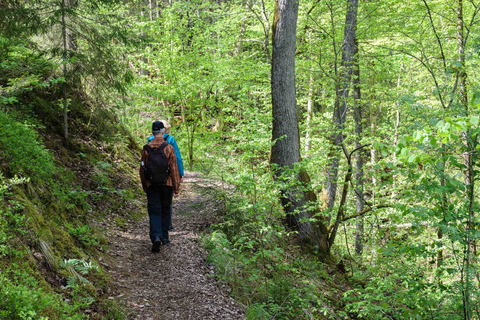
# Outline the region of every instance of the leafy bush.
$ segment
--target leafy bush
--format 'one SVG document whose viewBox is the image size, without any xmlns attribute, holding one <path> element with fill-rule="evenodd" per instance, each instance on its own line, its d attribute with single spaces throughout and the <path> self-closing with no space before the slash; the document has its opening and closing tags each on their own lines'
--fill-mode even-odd
<svg viewBox="0 0 480 320">
<path fill-rule="evenodd" d="M 8 164 L 8 170 L 10 178 L 16 175 L 23 177 L 28 177 L 37 182 L 50 182 L 56 170 L 53 158 L 49 151 L 39 142 L 37 132 L 31 126 L 19 122 L 14 119 L 7 113 L 0 111 L 0 144 L 2 147 L 0 151 L 0 158 L 3 158 L 3 161 Z"/>
<path fill-rule="evenodd" d="M 84 318 L 81 314 L 75 314 L 73 306 L 69 305 L 63 301 L 61 296 L 56 294 L 46 292 L 41 289 L 37 288 L 38 284 L 34 277 L 30 276 L 25 272 L 16 272 L 7 270 L 7 273 L 14 273 L 14 280 L 10 280 L 5 273 L 0 274 L 0 319 L 19 320 L 25 320 L 38 319 L 42 320 L 51 318 L 66 319 L 71 320 Z M 22 267 L 13 265 L 12 268 L 23 269 Z"/>
</svg>

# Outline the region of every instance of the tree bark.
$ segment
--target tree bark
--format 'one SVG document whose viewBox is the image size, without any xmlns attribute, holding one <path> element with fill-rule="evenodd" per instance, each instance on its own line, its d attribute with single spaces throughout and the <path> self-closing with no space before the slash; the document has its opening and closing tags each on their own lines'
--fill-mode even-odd
<svg viewBox="0 0 480 320">
<path fill-rule="evenodd" d="M 355 149 L 360 148 L 361 144 L 362 130 L 363 132 L 362 123 L 363 120 L 362 111 L 360 81 L 360 73 L 358 51 L 358 44 L 355 40 L 354 70 L 353 88 L 354 90 L 354 107 L 355 129 L 356 136 L 355 139 Z M 356 186 L 355 190 L 356 196 L 356 213 L 364 211 L 364 197 L 363 192 L 364 188 L 363 183 L 364 183 L 363 172 L 363 156 L 362 152 L 357 152 L 355 155 L 356 175 L 355 173 Z M 355 240 L 355 250 L 356 254 L 361 255 L 363 251 L 364 227 L 364 218 L 362 216 L 357 218 Z"/>
<path fill-rule="evenodd" d="M 332 147 L 330 153 L 330 162 L 328 171 L 327 186 L 328 201 L 327 204 L 329 210 L 333 208 L 335 201 L 337 186 L 339 159 L 340 152 L 339 148 L 342 144 L 344 139 L 343 134 L 344 126 L 348 105 L 347 101 L 349 93 L 353 70 L 353 64 L 355 47 L 356 31 L 358 0 L 348 0 L 344 32 L 344 36 L 342 56 L 342 68 L 336 89 L 336 97 L 333 116 L 334 132 L 331 137 Z"/>
<path fill-rule="evenodd" d="M 275 142 L 271 149 L 271 163 L 278 165 L 280 169 L 276 172 L 277 180 L 284 168 L 292 168 L 294 164 L 300 161 L 299 131 L 296 108 L 295 73 L 295 57 L 297 20 L 299 0 L 277 0 L 275 4 L 275 15 L 273 29 L 273 43 L 271 81 L 273 125 L 271 140 Z M 293 214 L 298 201 L 294 196 L 298 193 L 287 187 L 282 192 L 282 203 L 287 213 L 287 224 L 294 229 L 298 229 L 300 238 L 311 238 L 311 223 L 299 223 L 300 218 L 306 213 Z"/>
<path fill-rule="evenodd" d="M 309 219 L 319 209 L 313 210 L 305 206 L 310 202 L 317 203 L 316 195 L 310 190 L 305 192 L 310 181 L 308 174 L 304 170 L 294 174 L 293 180 L 299 181 L 301 185 L 292 185 L 281 175 L 288 169 L 292 169 L 295 163 L 300 162 L 300 142 L 296 108 L 295 72 L 296 29 L 299 4 L 298 0 L 277 0 L 275 4 L 275 13 L 273 27 L 273 40 L 271 82 L 273 125 L 272 134 L 272 139 L 274 143 L 271 149 L 270 161 L 278 167 L 274 171 L 274 178 L 283 184 L 281 192 L 281 202 L 287 215 L 287 224 L 290 228 L 298 231 L 298 235 L 304 246 L 315 245 L 324 260 L 329 256 L 328 235 L 325 225 L 318 223 L 319 231 L 317 236 L 315 231 L 316 225 L 309 221 L 302 221 L 302 218 Z"/>
<path fill-rule="evenodd" d="M 150 8 L 151 0 L 144 0 L 141 8 L 141 16 L 143 21 L 145 21 L 146 17 L 146 12 L 144 11 L 148 10 L 147 8 Z M 149 76 L 149 71 L 142 66 L 139 71 L 141 76 Z M 142 55 L 140 59 L 144 64 L 148 64 L 148 58 Z M 146 32 L 142 29 L 141 34 L 142 38 L 146 36 Z M 151 21 L 151 11 L 149 10 L 149 18 Z"/>
<path fill-rule="evenodd" d="M 263 44 L 266 56 L 267 62 L 270 63 L 271 59 L 269 49 L 269 41 L 270 25 L 267 13 L 265 7 L 264 0 L 260 1 L 262 11 L 262 15 L 264 22 L 264 42 Z"/>
<path fill-rule="evenodd" d="M 464 107 L 466 115 L 468 115 L 468 106 L 467 85 L 466 83 L 467 77 L 465 69 L 464 36 L 464 31 L 463 8 L 463 0 L 457 0 L 457 32 L 456 39 L 457 37 L 458 60 L 460 62 L 459 81 L 459 92 L 461 104 Z"/>
<path fill-rule="evenodd" d="M 241 54 L 243 44 L 243 40 L 246 30 L 247 20 L 248 18 L 247 11 L 250 7 L 250 0 L 246 0 L 245 9 L 246 9 L 241 23 L 240 32 L 234 51 L 234 57 L 237 57 L 240 52 Z"/>
<path fill-rule="evenodd" d="M 63 92 L 64 98 L 63 96 L 64 119 L 64 136 L 65 144 L 67 144 L 68 138 L 68 106 L 67 83 L 67 65 L 66 67 L 67 61 L 67 34 L 66 29 L 65 14 L 66 4 L 65 0 L 62 0 L 62 29 L 63 51 L 63 56 L 62 54 L 63 62 L 63 75 L 64 79 L 63 88 Z"/>
<path fill-rule="evenodd" d="M 305 148 L 305 152 L 308 153 L 310 149 L 311 132 L 312 130 L 311 126 L 311 122 L 314 98 L 314 88 L 313 73 L 312 71 L 310 72 L 309 87 L 308 95 L 307 110 L 306 129 Z"/>
</svg>

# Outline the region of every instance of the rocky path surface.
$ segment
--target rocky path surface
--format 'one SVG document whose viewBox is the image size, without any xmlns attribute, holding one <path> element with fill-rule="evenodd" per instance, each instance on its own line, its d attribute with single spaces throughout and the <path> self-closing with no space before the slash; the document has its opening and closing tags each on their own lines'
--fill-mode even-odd
<svg viewBox="0 0 480 320">
<path fill-rule="evenodd" d="M 150 253 L 151 245 L 148 235 L 149 226 L 147 215 L 138 221 L 114 230 L 111 238 L 110 255 L 116 259 L 111 265 L 109 272 L 116 283 L 116 291 L 128 310 L 128 319 L 143 319 L 147 320 L 166 319 L 245 319 L 242 307 L 235 302 L 211 275 L 213 272 L 206 262 L 206 253 L 199 242 L 199 233 L 213 222 L 214 205 L 201 191 L 212 186 L 198 174 L 191 172 L 186 172 L 185 180 L 181 187 L 180 197 L 174 199 L 173 212 L 173 223 L 175 230 L 170 233 L 171 245 L 161 247 L 160 253 L 154 254 Z"/>
</svg>

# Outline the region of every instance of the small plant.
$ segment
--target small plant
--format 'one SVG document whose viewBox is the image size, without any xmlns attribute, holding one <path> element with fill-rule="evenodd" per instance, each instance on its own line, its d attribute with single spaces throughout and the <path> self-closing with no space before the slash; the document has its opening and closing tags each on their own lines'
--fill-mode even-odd
<svg viewBox="0 0 480 320">
<path fill-rule="evenodd" d="M 111 183 L 109 175 L 109 173 L 111 166 L 112 165 L 107 162 L 101 161 L 98 161 L 95 166 L 95 172 L 93 176 L 92 177 L 92 181 L 99 187 L 103 189 L 103 188 L 107 188 L 107 191 L 111 191 L 108 189 L 111 187 Z"/>
<path fill-rule="evenodd" d="M 29 221 L 23 215 L 17 214 L 12 211 L 12 207 L 5 207 L 4 209 L 0 209 L 0 257 L 4 257 L 8 256 L 13 257 L 17 256 L 21 256 L 25 253 L 17 249 L 12 244 L 17 234 L 25 235 L 27 232 L 24 225 Z M 14 202 L 13 208 L 19 210 L 23 206 L 18 202 Z"/>
<path fill-rule="evenodd" d="M 70 227 L 69 230 L 70 235 L 71 235 L 83 244 L 84 246 L 89 247 L 96 246 L 100 244 L 100 240 L 98 238 L 93 232 L 89 225 L 84 225 L 82 226 L 74 227 Z"/>
</svg>

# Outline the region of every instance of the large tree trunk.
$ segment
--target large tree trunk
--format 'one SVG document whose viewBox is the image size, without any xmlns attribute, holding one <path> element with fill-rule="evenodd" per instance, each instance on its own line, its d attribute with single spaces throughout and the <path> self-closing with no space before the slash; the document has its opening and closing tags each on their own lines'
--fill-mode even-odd
<svg viewBox="0 0 480 320">
<path fill-rule="evenodd" d="M 271 149 L 271 163 L 278 166 L 274 174 L 276 180 L 285 183 L 284 187 L 281 191 L 281 201 L 287 215 L 287 225 L 297 231 L 302 243 L 314 244 L 324 258 L 329 252 L 326 227 L 319 222 L 319 234 L 315 235 L 315 225 L 309 221 L 301 221 L 302 218 L 310 218 L 315 211 L 305 207 L 310 201 L 317 202 L 316 195 L 311 191 L 304 191 L 304 186 L 310 182 L 307 173 L 303 171 L 295 174 L 294 179 L 302 182 L 303 186 L 291 185 L 280 177 L 285 168 L 292 168 L 294 164 L 300 161 L 300 142 L 296 108 L 295 75 L 295 59 L 296 29 L 299 1 L 295 0 L 277 0 L 275 6 L 275 13 L 273 30 L 272 70 L 271 77 L 272 108 L 273 120 L 272 140 L 275 142 Z"/>
<path fill-rule="evenodd" d="M 295 57 L 297 20 L 299 0 L 277 0 L 275 6 L 275 15 L 273 29 L 273 44 L 271 77 L 272 111 L 273 119 L 272 140 L 276 142 L 271 149 L 271 163 L 276 164 L 280 167 L 277 173 L 278 178 L 283 168 L 292 168 L 294 163 L 300 162 L 299 129 L 298 125 L 296 107 L 295 74 Z M 305 212 L 296 215 L 292 214 L 296 207 L 302 204 L 294 197 L 298 193 L 291 188 L 286 187 L 283 191 L 282 202 L 288 214 L 288 225 L 292 228 L 298 229 L 300 238 L 311 238 L 311 222 L 300 223 L 299 219 L 307 213 Z"/>
<path fill-rule="evenodd" d="M 337 186 L 339 159 L 340 152 L 339 148 L 342 144 L 344 139 L 343 134 L 344 126 L 348 105 L 347 103 L 353 71 L 353 65 L 355 49 L 356 29 L 357 16 L 358 0 L 348 0 L 344 36 L 342 56 L 342 68 L 340 78 L 336 87 L 336 98 L 333 116 L 334 132 L 331 138 L 332 144 L 332 148 L 329 154 L 330 158 L 330 163 L 328 166 L 327 191 L 328 195 L 328 210 L 333 208 L 335 201 Z"/>
</svg>

